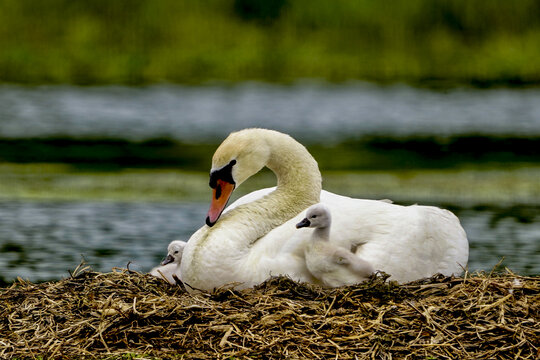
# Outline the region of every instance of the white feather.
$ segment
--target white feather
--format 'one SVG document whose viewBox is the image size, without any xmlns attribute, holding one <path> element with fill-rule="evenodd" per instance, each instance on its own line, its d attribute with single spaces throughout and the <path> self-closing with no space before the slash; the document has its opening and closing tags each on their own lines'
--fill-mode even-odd
<svg viewBox="0 0 540 360">
<path fill-rule="evenodd" d="M 305 257 L 307 267 L 311 274 L 321 282 L 325 287 L 335 287 L 347 285 L 353 285 L 366 280 L 375 270 L 369 262 L 352 253 L 351 250 L 341 247 L 330 241 L 331 218 L 331 214 L 328 208 L 324 204 L 320 203 L 308 208 L 305 219 L 296 226 L 315 228 L 311 233 L 311 238 L 305 249 Z"/>
<path fill-rule="evenodd" d="M 176 275 L 181 280 L 181 274 L 180 267 L 182 259 L 184 249 L 186 245 L 186 242 L 179 240 L 173 240 L 168 246 L 168 251 L 166 259 L 172 259 L 173 261 L 164 265 L 161 265 L 152 269 L 149 274 L 167 281 L 171 284 L 175 284 L 176 282 L 172 275 Z"/>
<path fill-rule="evenodd" d="M 274 275 L 286 275 L 297 281 L 317 282 L 306 266 L 304 248 L 311 235 L 305 231 L 297 231 L 295 226 L 303 217 L 304 210 L 319 201 L 325 204 L 333 215 L 333 224 L 330 234 L 331 242 L 337 246 L 349 249 L 356 247 L 356 255 L 369 262 L 376 269 L 390 274 L 392 279 L 403 283 L 440 273 L 448 275 L 461 273 L 468 260 L 468 239 L 457 218 L 451 212 L 430 206 L 402 206 L 383 201 L 355 199 L 321 190 L 321 176 L 315 161 L 305 148 L 289 136 L 271 130 L 247 129 L 230 135 L 220 146 L 214 155 L 212 169 L 219 169 L 234 159 L 238 162 L 232 168 L 232 175 L 238 186 L 245 180 L 266 165 L 276 174 L 278 182 L 277 188 L 259 190 L 242 197 L 229 207 L 213 227 L 204 226 L 194 233 L 187 244 L 181 265 L 182 280 L 194 288 L 209 290 L 229 283 L 238 282 L 238 287 L 250 287 Z"/>
</svg>

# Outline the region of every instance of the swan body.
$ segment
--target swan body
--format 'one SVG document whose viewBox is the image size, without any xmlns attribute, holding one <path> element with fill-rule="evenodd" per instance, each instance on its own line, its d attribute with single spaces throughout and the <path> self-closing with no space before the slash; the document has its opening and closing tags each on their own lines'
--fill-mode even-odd
<svg viewBox="0 0 540 360">
<path fill-rule="evenodd" d="M 250 287 L 276 275 L 286 275 L 295 280 L 316 283 L 317 279 L 310 273 L 306 265 L 304 250 L 310 238 L 308 232 L 295 230 L 295 226 L 303 217 L 303 212 L 310 206 L 322 201 L 333 215 L 333 225 L 330 231 L 331 244 L 348 249 L 356 248 L 355 254 L 368 261 L 375 269 L 384 271 L 391 275 L 391 279 L 401 282 L 411 281 L 438 273 L 448 275 L 461 273 L 468 261 L 468 243 L 466 235 L 457 218 L 450 211 L 428 206 L 400 206 L 385 201 L 354 199 L 321 190 L 321 176 L 316 162 L 304 147 L 288 135 L 266 129 L 246 129 L 229 135 L 213 155 L 210 177 L 212 200 L 205 225 L 193 234 L 186 245 L 180 267 L 183 281 L 195 289 L 210 290 L 234 282 L 238 288 Z M 243 197 L 223 211 L 233 190 L 248 178 L 261 170 L 266 165 L 277 177 L 277 188 L 258 190 Z"/>
<path fill-rule="evenodd" d="M 309 227 L 314 229 L 311 234 L 311 238 L 305 248 L 305 258 L 307 267 L 311 274 L 321 282 L 323 286 L 330 287 L 336 287 L 357 284 L 368 279 L 370 275 L 374 273 L 374 268 L 370 263 L 354 254 L 351 250 L 338 246 L 330 241 L 331 215 L 327 207 L 323 203 L 312 205 L 306 212 L 306 216 L 301 222 L 296 225 L 297 228 Z"/>
<path fill-rule="evenodd" d="M 181 278 L 180 273 L 180 266 L 184 249 L 187 242 L 180 240 L 173 240 L 168 246 L 168 253 L 166 258 L 161 262 L 161 266 L 156 267 L 151 270 L 150 273 L 152 275 L 159 278 L 163 278 L 171 284 L 175 284 L 176 282 L 172 275 L 175 275 L 179 278 Z"/>
</svg>

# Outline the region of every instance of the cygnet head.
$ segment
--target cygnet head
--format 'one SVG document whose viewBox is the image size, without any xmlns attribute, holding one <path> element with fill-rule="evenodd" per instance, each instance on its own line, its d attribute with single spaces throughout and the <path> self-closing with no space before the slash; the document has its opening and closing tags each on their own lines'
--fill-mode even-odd
<svg viewBox="0 0 540 360">
<path fill-rule="evenodd" d="M 296 228 L 308 227 L 313 228 L 325 228 L 330 226 L 331 222 L 331 215 L 329 210 L 323 203 L 319 203 L 310 207 L 307 211 L 306 216 L 301 222 L 296 225 Z"/>
<path fill-rule="evenodd" d="M 174 240 L 169 244 L 168 249 L 168 254 L 166 258 L 161 262 L 161 265 L 165 265 L 173 262 L 177 264 L 180 264 L 182 257 L 183 251 L 186 244 L 187 243 L 181 240 Z"/>
</svg>

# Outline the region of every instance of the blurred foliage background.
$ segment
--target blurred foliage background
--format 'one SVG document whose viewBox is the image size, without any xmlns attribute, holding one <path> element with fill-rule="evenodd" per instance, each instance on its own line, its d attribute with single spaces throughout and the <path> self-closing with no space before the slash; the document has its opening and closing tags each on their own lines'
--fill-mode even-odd
<svg viewBox="0 0 540 360">
<path fill-rule="evenodd" d="M 77 0 L 0 0 L 0 83 L 96 85 L 112 84 L 139 85 L 159 83 L 204 84 L 214 81 L 235 83 L 248 80 L 293 83 L 301 79 L 318 79 L 335 82 L 355 80 L 444 88 L 467 85 L 476 87 L 540 85 L 540 0 L 509 1 L 505 0 L 234 0 Z M 338 144 L 307 144 L 323 170 L 435 169 L 473 167 L 530 166 L 538 163 L 537 148 L 540 141 L 538 134 L 489 136 L 474 133 L 443 137 L 419 135 L 407 137 L 375 136 L 352 134 Z M 209 158 L 221 139 L 205 144 L 189 144 L 170 138 L 148 138 L 138 141 L 125 140 L 121 135 L 90 138 L 60 134 L 47 138 L 33 136 L 13 138 L 0 133 L 0 161 L 11 163 L 63 163 L 86 169 L 108 170 L 132 167 L 163 168 L 172 167 L 206 172 Z M 262 126 L 256 122 L 247 126 Z"/>
<path fill-rule="evenodd" d="M 194 1 L 160 0 L 85 0 L 0 0 L 0 81 L 17 83 L 138 84 L 161 82 L 199 83 L 211 80 L 258 80 L 288 82 L 300 78 L 318 78 L 334 81 L 356 79 L 385 82 L 399 81 L 414 84 L 471 84 L 476 86 L 540 84 L 540 2 L 536 0 L 438 0 L 216 0 Z"/>
</svg>

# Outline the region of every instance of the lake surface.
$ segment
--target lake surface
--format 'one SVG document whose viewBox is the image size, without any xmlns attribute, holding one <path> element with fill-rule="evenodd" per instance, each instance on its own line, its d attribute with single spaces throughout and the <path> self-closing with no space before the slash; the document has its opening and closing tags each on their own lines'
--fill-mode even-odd
<svg viewBox="0 0 540 360">
<path fill-rule="evenodd" d="M 328 144 L 366 135 L 401 136 L 427 135 L 458 136 L 469 134 L 504 136 L 540 136 L 540 88 L 484 90 L 461 88 L 438 91 L 412 88 L 404 85 L 381 86 L 363 83 L 323 84 L 315 82 L 300 82 L 293 85 L 272 85 L 253 83 L 194 86 L 158 85 L 143 87 L 104 86 L 98 87 L 0 85 L 0 137 L 13 139 L 34 137 L 71 136 L 76 138 L 103 137 L 137 140 L 165 137 L 189 143 L 218 142 L 232 131 L 247 127 L 267 127 L 289 133 L 301 141 Z M 23 201 L 15 198 L 0 201 L 0 279 L 10 281 L 18 276 L 35 281 L 63 278 L 84 259 L 97 271 L 110 271 L 112 267 L 125 267 L 129 261 L 133 270 L 148 271 L 164 257 L 167 244 L 174 239 L 187 239 L 203 223 L 208 205 L 204 203 L 133 203 L 97 202 Z M 522 274 L 540 274 L 540 204 L 514 204 L 503 207 L 493 203 L 476 207 L 473 193 L 469 208 L 459 204 L 438 204 L 451 207 L 460 218 L 469 236 L 471 247 L 470 270 L 489 270 L 505 256 L 505 265 Z"/>
<path fill-rule="evenodd" d="M 467 133 L 528 135 L 540 134 L 540 89 L 456 89 L 441 91 L 411 88 L 403 85 L 383 86 L 361 83 L 350 83 L 335 85 L 306 82 L 288 86 L 247 83 L 235 85 L 184 86 L 160 85 L 145 87 L 124 87 L 116 86 L 94 87 L 52 86 L 25 87 L 2 85 L 0 89 L 0 137 L 42 137 L 62 135 L 82 137 L 103 136 L 137 139 L 168 137 L 188 142 L 213 141 L 224 138 L 229 132 L 247 127 L 267 127 L 285 132 L 303 141 L 338 141 L 343 138 L 368 134 L 379 134 L 396 136 L 425 134 L 448 135 Z"/>
<path fill-rule="evenodd" d="M 129 262 L 131 269 L 147 272 L 165 256 L 168 243 L 174 239 L 188 239 L 192 233 L 202 225 L 208 209 L 208 203 L 124 203 L 102 202 L 39 202 L 1 201 L 0 206 L 0 272 L 5 281 L 10 281 L 18 276 L 35 281 L 62 278 L 68 276 L 68 269 L 73 270 L 83 258 L 96 271 L 108 272 L 113 267 L 126 267 Z M 469 270 L 490 270 L 504 257 L 504 264 L 513 271 L 522 274 L 540 274 L 540 207 L 530 206 L 507 208 L 476 207 L 452 210 L 459 216 L 471 242 Z"/>
</svg>

